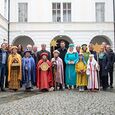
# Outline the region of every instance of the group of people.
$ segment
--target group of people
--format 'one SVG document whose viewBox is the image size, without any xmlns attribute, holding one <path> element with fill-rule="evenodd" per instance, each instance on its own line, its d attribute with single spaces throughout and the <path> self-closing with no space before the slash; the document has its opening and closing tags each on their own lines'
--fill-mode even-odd
<svg viewBox="0 0 115 115">
<path fill-rule="evenodd" d="M 5 91 L 6 87 L 12 90 L 16 91 L 22 87 L 24 87 L 26 91 L 31 91 L 31 89 L 35 86 L 41 91 L 43 91 L 64 90 L 65 88 L 70 89 L 78 88 L 80 92 L 81 91 L 88 90 L 93 91 L 97 91 L 102 87 L 105 91 L 108 87 L 113 88 L 113 73 L 114 69 L 115 55 L 111 47 L 104 42 L 102 43 L 100 52 L 98 54 L 93 48 L 93 44 L 89 44 L 89 46 L 85 44 L 81 46 L 76 46 L 76 50 L 74 44 L 69 44 L 69 48 L 67 49 L 66 49 L 64 41 L 60 41 L 60 48 L 57 48 L 59 49 L 53 51 L 53 55 L 52 57 L 50 52 L 46 50 L 46 44 L 42 44 L 41 46 L 41 50 L 37 52 L 37 47 L 35 46 L 27 45 L 24 51 L 21 45 L 8 47 L 4 42 L 1 46 L 0 53 L 0 85 L 1 91 Z M 110 83 L 109 85 L 109 81 L 108 77 L 110 77 Z"/>
</svg>

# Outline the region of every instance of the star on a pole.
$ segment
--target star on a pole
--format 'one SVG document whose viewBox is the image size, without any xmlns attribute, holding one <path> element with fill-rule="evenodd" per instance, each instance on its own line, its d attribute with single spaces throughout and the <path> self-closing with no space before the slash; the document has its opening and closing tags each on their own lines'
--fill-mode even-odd
<svg viewBox="0 0 115 115">
<path fill-rule="evenodd" d="M 93 45 L 94 50 L 99 53 L 101 48 L 101 44 L 100 46 L 97 42 L 95 45 Z"/>
<path fill-rule="evenodd" d="M 52 47 L 56 47 L 57 45 L 57 41 L 56 40 L 52 40 L 50 44 Z"/>
</svg>

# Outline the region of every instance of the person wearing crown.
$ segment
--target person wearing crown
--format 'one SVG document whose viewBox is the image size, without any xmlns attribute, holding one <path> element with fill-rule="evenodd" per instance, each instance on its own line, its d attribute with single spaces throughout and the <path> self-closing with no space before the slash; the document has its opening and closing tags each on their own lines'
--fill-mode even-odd
<svg viewBox="0 0 115 115">
<path fill-rule="evenodd" d="M 32 88 L 33 85 L 34 87 L 35 83 L 35 63 L 34 59 L 31 55 L 31 51 L 27 49 L 26 49 L 24 53 L 24 56 L 22 60 L 22 76 L 23 80 L 22 78 L 22 83 L 24 86 L 26 91 L 30 91 Z"/>
<path fill-rule="evenodd" d="M 86 63 L 88 62 L 90 52 L 88 50 L 87 44 L 84 44 L 82 45 L 81 54 L 82 52 Z"/>
<path fill-rule="evenodd" d="M 22 79 L 22 62 L 21 57 L 17 52 L 17 46 L 12 46 L 11 51 L 12 49 L 12 53 L 9 55 L 8 60 L 8 75 L 9 89 L 11 89 L 15 91 L 17 91 L 20 87 L 20 82 Z"/>
<path fill-rule="evenodd" d="M 97 70 L 99 70 L 99 66 L 96 60 L 95 59 L 93 54 L 90 54 L 89 57 L 87 65 L 87 72 L 86 72 L 88 76 L 88 84 L 87 88 L 92 91 L 97 90 L 99 89 L 98 82 Z"/>
<path fill-rule="evenodd" d="M 70 88 L 73 89 L 74 89 L 74 88 L 76 85 L 76 75 L 77 77 L 75 69 L 75 65 L 79 58 L 79 56 L 77 52 L 74 52 L 74 44 L 69 44 L 68 52 L 67 52 L 65 56 L 66 70 L 65 71 L 66 75 L 66 79 L 65 77 L 66 81 L 66 85 L 69 90 Z"/>
<path fill-rule="evenodd" d="M 53 90 L 52 87 L 53 89 L 52 85 L 53 87 L 52 71 L 52 65 L 50 61 L 48 59 L 48 54 L 44 52 L 45 53 L 43 53 L 40 55 L 41 59 L 39 61 L 37 65 L 37 89 L 38 87 L 40 91 L 49 91 Z"/>
<path fill-rule="evenodd" d="M 76 64 L 75 68 L 77 73 L 77 85 L 79 89 L 79 91 L 84 91 L 84 87 L 87 86 L 87 82 L 86 69 L 87 68 L 86 63 L 85 61 L 82 53 L 80 53 L 79 56 L 79 60 Z"/>
<path fill-rule="evenodd" d="M 53 72 L 53 76 L 54 80 L 55 84 L 54 82 L 55 90 L 61 90 L 59 89 L 63 90 L 65 88 L 64 83 L 64 76 L 63 63 L 62 59 L 59 57 L 60 52 L 58 50 L 54 50 L 53 55 L 54 55 L 54 59 L 53 57 L 51 61 L 52 62 Z"/>
</svg>

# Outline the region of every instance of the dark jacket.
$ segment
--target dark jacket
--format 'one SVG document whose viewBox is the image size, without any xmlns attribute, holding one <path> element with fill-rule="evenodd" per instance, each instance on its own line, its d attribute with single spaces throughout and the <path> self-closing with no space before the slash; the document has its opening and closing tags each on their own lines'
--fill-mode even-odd
<svg viewBox="0 0 115 115">
<path fill-rule="evenodd" d="M 51 60 L 51 53 L 49 51 L 45 50 L 40 50 L 42 51 L 38 51 L 37 54 L 37 63 L 41 58 L 40 54 L 41 55 L 43 53 L 47 53 L 48 55 L 48 60 Z"/>
<path fill-rule="evenodd" d="M 107 50 L 107 54 L 109 63 L 108 69 L 110 70 L 113 70 L 114 62 L 115 55 L 112 49 L 111 48 L 108 52 Z"/>
<path fill-rule="evenodd" d="M 64 60 L 65 56 L 66 52 L 67 54 L 67 49 L 65 47 L 64 49 L 60 48 L 57 50 L 60 52 L 60 56 L 59 54 L 60 58 L 64 61 L 62 62 L 66 62 Z"/>
<path fill-rule="evenodd" d="M 31 54 L 34 59 L 35 63 L 36 65 L 37 63 L 37 57 L 33 51 Z"/>
<path fill-rule="evenodd" d="M 18 51 L 18 55 L 19 53 L 22 58 L 24 56 L 24 52 L 22 51 Z"/>
<path fill-rule="evenodd" d="M 100 76 L 107 76 L 108 75 L 109 61 L 108 56 L 105 52 L 104 55 L 102 59 L 99 58 L 100 72 Z"/>
<path fill-rule="evenodd" d="M 94 55 L 95 60 L 97 60 L 97 55 L 96 51 L 90 50 L 90 53 Z"/>
<path fill-rule="evenodd" d="M 2 55 L 3 51 L 4 50 L 0 49 L 0 64 L 2 64 Z M 8 52 L 6 51 L 5 50 L 6 54 L 6 63 L 4 64 L 7 64 L 8 56 Z"/>
</svg>

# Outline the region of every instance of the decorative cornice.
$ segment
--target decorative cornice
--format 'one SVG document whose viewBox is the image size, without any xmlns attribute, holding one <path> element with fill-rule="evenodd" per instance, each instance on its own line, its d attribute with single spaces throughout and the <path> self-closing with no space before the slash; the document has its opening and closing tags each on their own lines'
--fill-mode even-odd
<svg viewBox="0 0 115 115">
<path fill-rule="evenodd" d="M 56 24 L 56 25 L 60 24 L 58 25 L 63 24 L 113 24 L 115 22 L 110 21 L 112 22 L 58 22 L 60 23 L 56 22 L 28 22 L 24 23 L 18 22 L 9 22 L 12 24 Z"/>
</svg>

